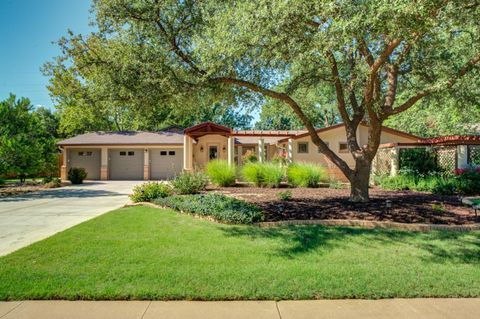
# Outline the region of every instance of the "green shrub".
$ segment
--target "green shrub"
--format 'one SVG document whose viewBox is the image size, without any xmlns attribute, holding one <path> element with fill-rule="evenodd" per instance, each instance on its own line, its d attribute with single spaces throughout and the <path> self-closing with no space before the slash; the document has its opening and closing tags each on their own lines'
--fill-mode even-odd
<svg viewBox="0 0 480 319">
<path fill-rule="evenodd" d="M 62 184 L 60 178 L 51 178 L 49 182 L 45 183 L 44 182 L 44 187 L 47 188 L 57 188 L 62 186 Z"/>
<path fill-rule="evenodd" d="M 376 181 L 381 188 L 391 190 L 414 190 L 416 185 L 416 180 L 415 176 L 411 175 L 398 175 L 396 176 L 389 176 L 379 177 Z"/>
<path fill-rule="evenodd" d="M 288 201 L 292 199 L 293 195 L 291 191 L 289 190 L 285 190 L 287 191 L 282 191 L 277 193 L 277 196 L 280 200 L 284 201 Z"/>
<path fill-rule="evenodd" d="M 438 166 L 437 157 L 435 153 L 424 148 L 414 148 L 410 149 L 401 149 L 399 161 L 401 170 L 406 171 L 414 172 L 418 174 L 428 174 L 441 171 L 441 168 Z"/>
<path fill-rule="evenodd" d="M 208 184 L 208 178 L 203 173 L 199 172 L 183 172 L 177 176 L 171 183 L 174 189 L 177 194 L 196 194 L 201 191 L 205 190 Z"/>
<path fill-rule="evenodd" d="M 258 187 L 279 187 L 284 175 L 283 169 L 279 165 L 271 163 L 255 163 L 251 162 L 244 165 L 242 171 L 242 175 L 245 180 L 246 181 L 253 184 Z"/>
<path fill-rule="evenodd" d="M 454 177 L 455 181 L 456 192 L 462 195 L 475 195 L 480 194 L 480 172 L 472 170 L 468 170 L 460 175 Z"/>
<path fill-rule="evenodd" d="M 242 156 L 242 162 L 246 164 L 247 163 L 254 163 L 258 161 L 258 158 L 255 153 L 249 150 Z"/>
<path fill-rule="evenodd" d="M 79 168 L 73 167 L 69 169 L 68 174 L 68 178 L 72 184 L 82 184 L 84 179 L 87 177 L 87 174 L 84 168 Z"/>
<path fill-rule="evenodd" d="M 172 190 L 171 186 L 163 183 L 155 182 L 148 182 L 135 186 L 133 189 L 133 193 L 129 195 L 130 199 L 134 202 L 149 202 L 157 198 L 163 198 L 172 195 Z"/>
<path fill-rule="evenodd" d="M 209 216 L 220 222 L 235 224 L 249 224 L 263 220 L 263 215 L 260 209 L 256 206 L 247 202 L 220 194 L 212 193 L 207 194 L 193 195 L 177 195 L 155 200 L 156 205 L 169 207 L 178 211 L 203 216 Z"/>
<path fill-rule="evenodd" d="M 0 185 L 4 185 L 6 183 L 5 179 L 1 178 L 0 179 Z"/>
<path fill-rule="evenodd" d="M 236 177 L 236 171 L 235 166 L 229 165 L 227 161 L 221 160 L 213 160 L 215 161 L 210 161 L 207 165 L 206 169 L 206 173 L 212 183 L 217 186 L 226 187 L 235 185 Z"/>
<path fill-rule="evenodd" d="M 295 187 L 318 187 L 318 184 L 322 181 L 328 181 L 328 176 L 326 170 L 321 166 L 315 164 L 309 163 L 294 163 L 287 168 L 287 176 L 289 184 Z"/>
</svg>

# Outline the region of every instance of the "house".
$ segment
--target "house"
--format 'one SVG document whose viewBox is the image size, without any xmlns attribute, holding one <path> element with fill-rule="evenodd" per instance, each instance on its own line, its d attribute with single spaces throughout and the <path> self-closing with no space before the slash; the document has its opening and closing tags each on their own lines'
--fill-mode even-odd
<svg viewBox="0 0 480 319">
<path fill-rule="evenodd" d="M 70 167 L 84 167 L 88 174 L 88 179 L 111 180 L 159 180 L 172 178 L 180 172 L 203 168 L 211 159 L 223 159 L 233 164 L 242 165 L 242 159 L 246 154 L 254 153 L 260 161 L 268 161 L 277 156 L 285 156 L 290 161 L 314 162 L 327 167 L 331 178 L 345 181 L 345 177 L 336 166 L 323 155 L 312 142 L 306 131 L 252 130 L 237 131 L 211 122 L 207 122 L 182 130 L 171 128 L 156 132 L 129 131 L 125 132 L 98 132 L 82 134 L 62 141 L 57 144 L 63 151 L 63 161 L 61 169 L 61 178 L 65 180 Z M 316 130 L 318 134 L 329 146 L 336 153 L 350 165 L 355 163 L 348 150 L 343 123 Z M 381 143 L 416 143 L 419 137 L 396 130 L 384 127 L 382 130 Z M 368 136 L 368 125 L 360 124 L 357 135 L 361 145 L 366 144 Z"/>
</svg>

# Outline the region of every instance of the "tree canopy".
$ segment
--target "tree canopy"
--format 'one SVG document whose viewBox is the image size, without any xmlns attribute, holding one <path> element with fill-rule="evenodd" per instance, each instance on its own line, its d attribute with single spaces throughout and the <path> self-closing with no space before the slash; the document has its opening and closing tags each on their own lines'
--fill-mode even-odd
<svg viewBox="0 0 480 319">
<path fill-rule="evenodd" d="M 67 85 L 84 100 L 97 105 L 95 109 L 109 113 L 123 106 L 149 114 L 155 105 L 170 114 L 170 110 L 188 113 L 218 103 L 228 104 L 235 102 L 242 104 L 260 99 L 271 99 L 288 106 L 309 133 L 312 140 L 327 157 L 341 169 L 352 185 L 352 201 L 368 200 L 368 183 L 371 164 L 380 142 L 381 127 L 385 121 L 408 110 L 421 100 L 440 93 L 468 88 L 464 83 L 478 83 L 480 9 L 477 1 L 418 0 L 414 3 L 404 0 L 344 1 L 278 0 L 274 1 L 260 0 L 197 1 L 189 0 L 95 0 L 93 8 L 99 32 L 85 38 L 73 35 L 61 43 L 67 57 L 74 57 L 69 67 L 61 60 L 49 68 L 52 72 L 52 92 Z M 335 105 L 339 119 L 344 123 L 348 147 L 355 161 L 352 168 L 323 142 L 314 129 L 320 124 L 306 97 L 323 91 L 334 92 L 334 99 L 327 99 Z M 361 146 L 356 135 L 358 126 L 363 120 L 369 123 L 368 143 Z M 72 94 L 62 96 L 60 91 L 58 96 L 67 101 Z"/>
</svg>

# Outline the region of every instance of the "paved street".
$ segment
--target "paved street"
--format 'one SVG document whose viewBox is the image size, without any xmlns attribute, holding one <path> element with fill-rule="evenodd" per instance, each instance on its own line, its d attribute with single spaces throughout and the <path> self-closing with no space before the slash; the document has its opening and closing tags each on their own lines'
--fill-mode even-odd
<svg viewBox="0 0 480 319">
<path fill-rule="evenodd" d="M 399 299 L 373 300 L 328 300 L 306 301 L 246 301 L 212 302 L 172 301 L 168 302 L 154 301 L 38 301 L 0 302 L 0 319 L 7 319 L 88 319 L 152 319 L 156 318 L 167 319 L 218 319 L 222 318 L 235 319 L 329 319 L 381 319 L 385 318 L 394 319 L 447 319 L 452 318 L 477 319 L 480 312 L 480 299 Z"/>
<path fill-rule="evenodd" d="M 133 186 L 143 181 L 88 181 L 84 184 L 68 186 L 56 189 L 49 189 L 23 195 L 4 198 L 0 198 L 0 256 L 4 255 L 80 223 L 109 211 L 124 206 L 128 201 L 128 196 Z"/>
</svg>

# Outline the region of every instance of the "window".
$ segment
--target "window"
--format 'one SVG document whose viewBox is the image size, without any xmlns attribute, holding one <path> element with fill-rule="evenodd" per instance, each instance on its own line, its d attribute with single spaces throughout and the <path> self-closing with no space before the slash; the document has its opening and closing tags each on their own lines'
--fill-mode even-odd
<svg viewBox="0 0 480 319">
<path fill-rule="evenodd" d="M 170 151 L 167 153 L 171 156 L 174 156 L 175 155 L 175 151 Z"/>
<path fill-rule="evenodd" d="M 167 151 L 160 151 L 160 155 L 162 156 L 166 156 L 167 155 Z"/>
<path fill-rule="evenodd" d="M 92 152 L 91 151 L 87 151 L 89 152 L 86 152 L 86 156 L 92 156 Z"/>
<path fill-rule="evenodd" d="M 210 160 L 217 159 L 218 155 L 218 150 L 217 146 L 209 146 L 209 158 Z"/>
<path fill-rule="evenodd" d="M 128 156 L 134 156 L 135 154 L 135 152 L 133 151 L 128 151 Z"/>
<path fill-rule="evenodd" d="M 120 151 L 120 156 L 126 156 L 126 152 L 124 151 Z"/>
<path fill-rule="evenodd" d="M 348 153 L 348 146 L 346 142 L 340 142 L 339 145 L 339 153 Z"/>
<path fill-rule="evenodd" d="M 300 153 L 308 153 L 308 142 L 299 142 L 298 144 L 298 148 L 297 152 Z"/>
<path fill-rule="evenodd" d="M 84 152 L 78 152 L 78 156 L 84 156 Z"/>
<path fill-rule="evenodd" d="M 325 143 L 327 146 L 328 148 L 329 146 L 329 142 L 325 142 Z M 321 153 L 320 148 L 319 146 L 318 149 L 318 153 Z"/>
</svg>

